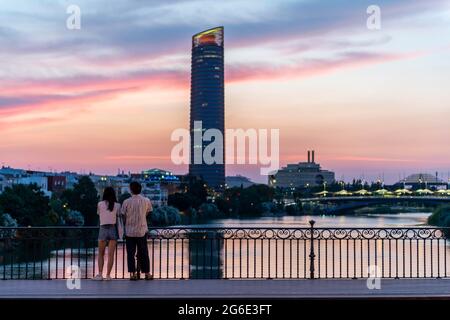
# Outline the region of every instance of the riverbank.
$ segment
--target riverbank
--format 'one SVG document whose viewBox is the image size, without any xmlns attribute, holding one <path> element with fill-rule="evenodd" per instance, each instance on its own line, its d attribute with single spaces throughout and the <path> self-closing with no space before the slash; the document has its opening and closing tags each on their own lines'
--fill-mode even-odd
<svg viewBox="0 0 450 320">
<path fill-rule="evenodd" d="M 396 206 L 384 205 L 381 205 L 373 207 L 368 207 L 354 210 L 354 214 L 390 214 L 411 213 L 418 213 L 423 212 L 428 209 L 421 207 L 412 207 Z M 431 210 L 430 213 L 431 215 Z"/>
</svg>

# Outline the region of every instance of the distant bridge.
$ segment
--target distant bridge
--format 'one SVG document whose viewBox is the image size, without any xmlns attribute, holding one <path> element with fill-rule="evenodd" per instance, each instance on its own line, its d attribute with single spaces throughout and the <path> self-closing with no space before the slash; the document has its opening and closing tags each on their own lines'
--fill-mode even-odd
<svg viewBox="0 0 450 320">
<path fill-rule="evenodd" d="M 436 206 L 444 204 L 450 204 L 450 197 L 424 196 L 346 196 L 344 197 L 322 197 L 306 198 L 300 199 L 300 203 L 319 203 L 332 206 L 334 206 L 328 210 L 331 213 L 341 213 L 349 210 L 353 210 L 366 207 L 383 204 L 392 204 L 392 205 L 401 203 L 405 204 L 412 203 L 432 206 Z"/>
</svg>

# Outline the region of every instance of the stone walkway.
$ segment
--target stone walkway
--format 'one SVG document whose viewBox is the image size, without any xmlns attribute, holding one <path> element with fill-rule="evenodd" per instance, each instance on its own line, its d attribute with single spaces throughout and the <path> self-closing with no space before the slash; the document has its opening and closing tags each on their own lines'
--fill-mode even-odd
<svg viewBox="0 0 450 320">
<path fill-rule="evenodd" d="M 125 299 L 212 298 L 293 298 L 297 299 L 356 298 L 441 298 L 450 299 L 450 279 L 403 279 L 399 280 L 389 279 L 381 280 L 381 290 L 368 290 L 366 280 L 332 280 L 161 280 L 132 282 L 127 280 L 118 280 L 97 282 L 92 280 L 81 280 L 81 289 L 68 290 L 66 280 L 0 280 L 0 299 L 110 299 L 121 298 Z"/>
</svg>

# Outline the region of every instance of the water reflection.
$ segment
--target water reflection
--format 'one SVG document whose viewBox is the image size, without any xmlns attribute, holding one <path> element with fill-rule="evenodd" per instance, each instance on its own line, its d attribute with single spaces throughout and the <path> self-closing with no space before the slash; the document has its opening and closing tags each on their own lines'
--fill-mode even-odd
<svg viewBox="0 0 450 320">
<path fill-rule="evenodd" d="M 189 242 L 189 274 L 190 278 L 200 279 L 223 278 L 223 256 L 224 242 L 219 232 L 213 231 L 200 231 L 192 232 L 189 232 L 190 241 Z"/>
</svg>

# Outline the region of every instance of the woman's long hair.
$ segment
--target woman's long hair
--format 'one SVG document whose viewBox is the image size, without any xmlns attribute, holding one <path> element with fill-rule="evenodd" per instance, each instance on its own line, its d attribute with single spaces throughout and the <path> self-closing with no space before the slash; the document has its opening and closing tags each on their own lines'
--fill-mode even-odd
<svg viewBox="0 0 450 320">
<path fill-rule="evenodd" d="M 107 202 L 108 204 L 108 210 L 112 212 L 114 209 L 115 204 L 117 201 L 117 199 L 115 191 L 112 187 L 108 187 L 104 189 L 103 198 L 102 200 Z"/>
</svg>

